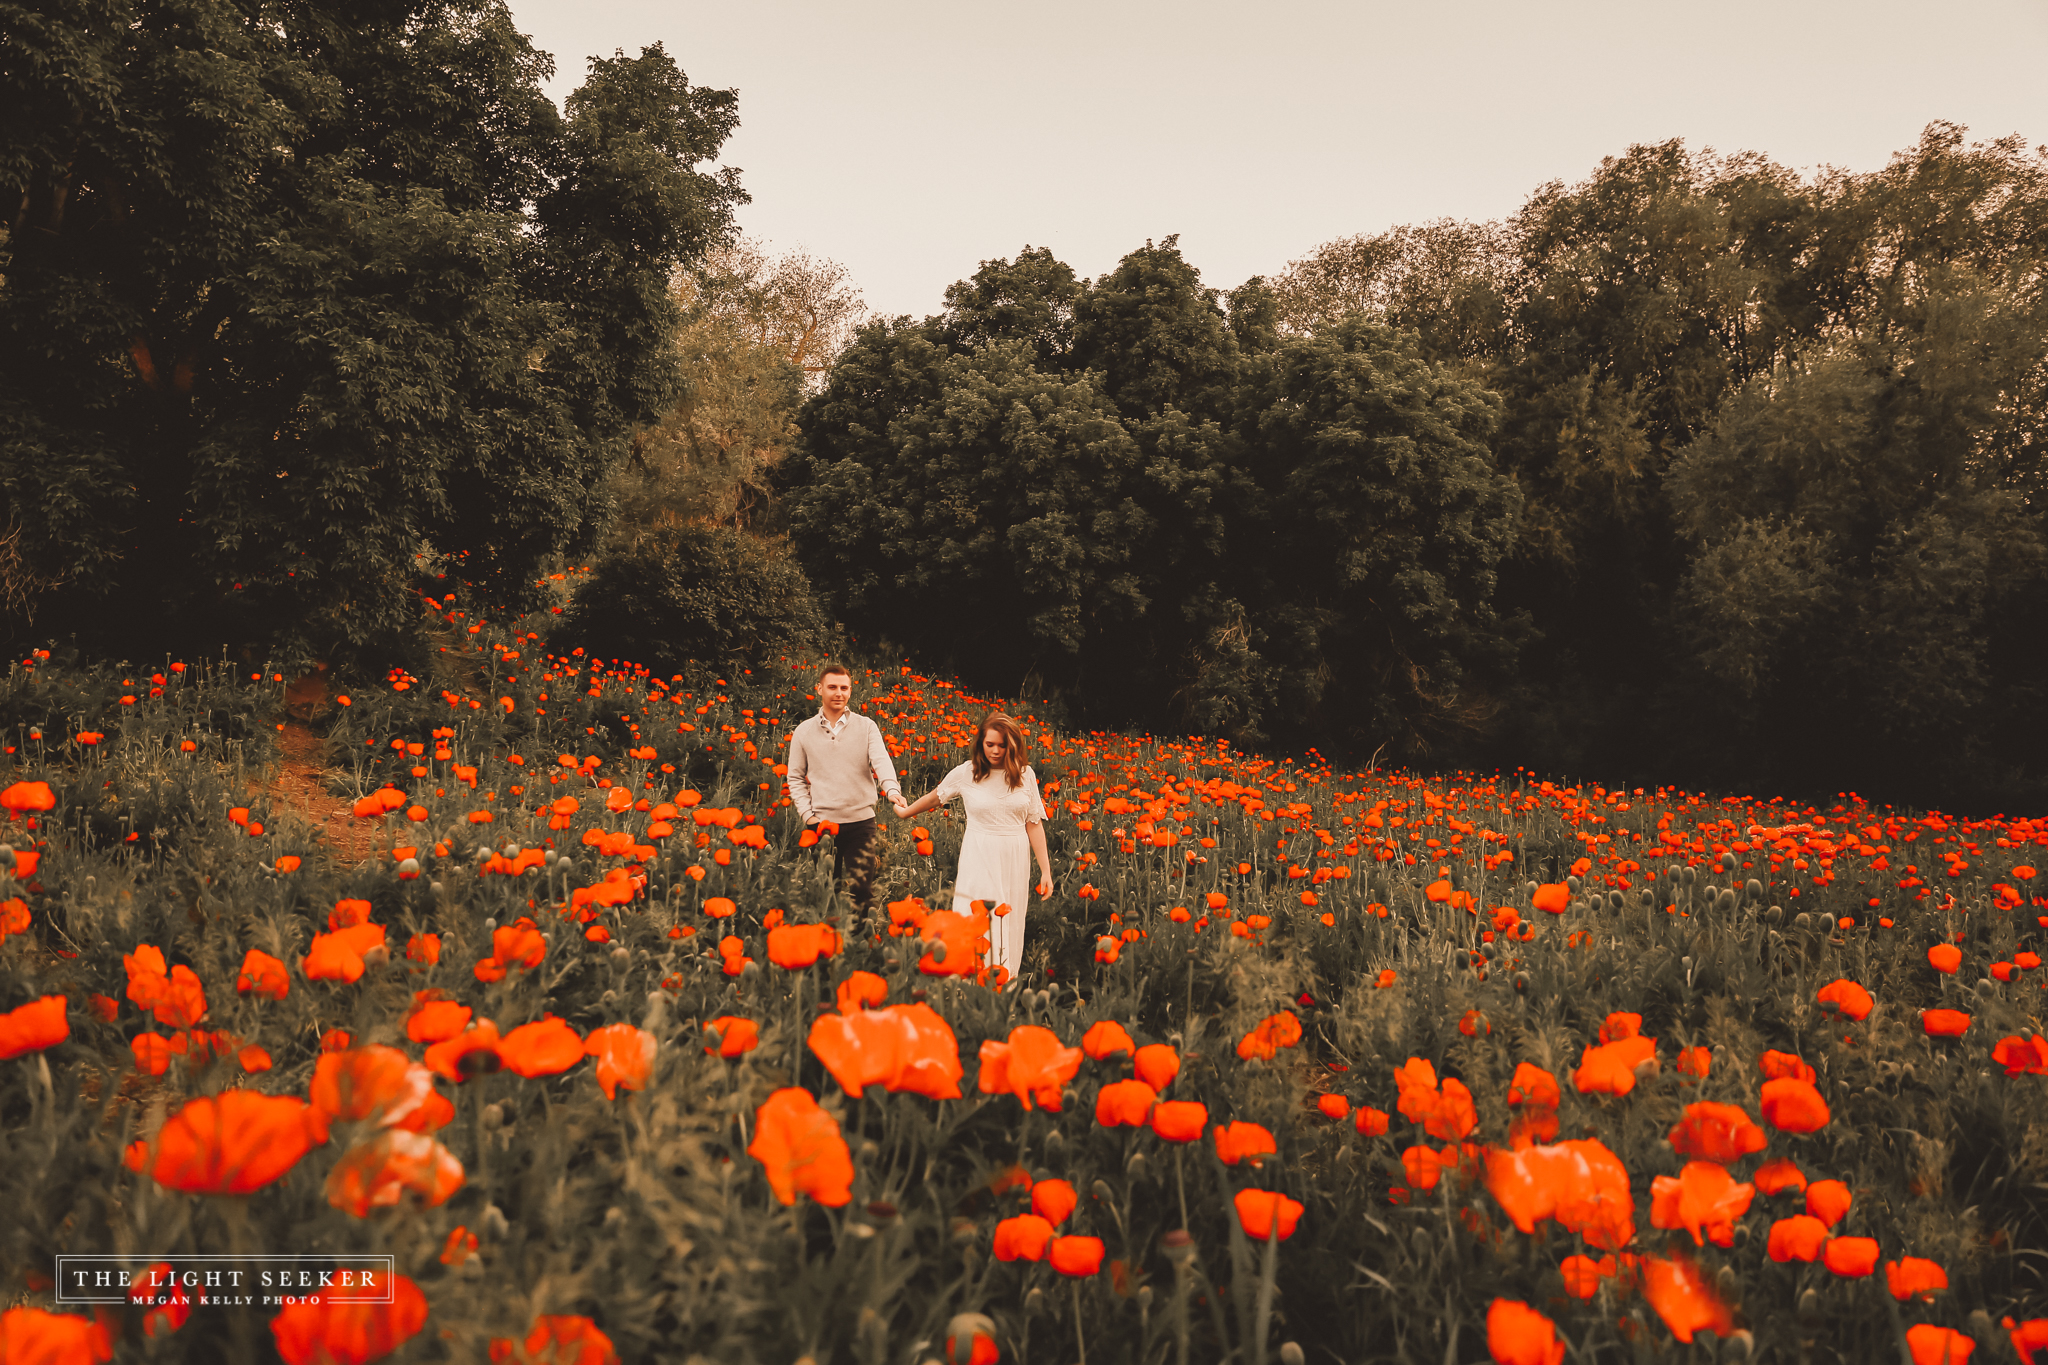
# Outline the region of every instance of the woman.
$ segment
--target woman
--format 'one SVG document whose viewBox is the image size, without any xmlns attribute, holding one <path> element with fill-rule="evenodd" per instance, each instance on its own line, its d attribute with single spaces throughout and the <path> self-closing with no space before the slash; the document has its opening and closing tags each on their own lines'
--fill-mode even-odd
<svg viewBox="0 0 2048 1365">
<path fill-rule="evenodd" d="M 1025 764 L 1023 736 L 1014 719 L 993 711 L 982 721 L 972 759 L 957 766 L 930 792 L 909 805 L 898 799 L 892 804 L 898 817 L 911 818 L 959 796 L 967 818 L 954 887 L 953 911 L 968 914 L 970 901 L 980 900 L 991 910 L 1008 905 L 1008 914 L 990 916 L 991 963 L 1005 968 L 1009 982 L 1017 978 L 1021 965 L 1031 859 L 1035 855 L 1041 873 L 1037 891 L 1041 899 L 1051 896 L 1052 881 L 1041 799 L 1034 771 Z"/>
</svg>

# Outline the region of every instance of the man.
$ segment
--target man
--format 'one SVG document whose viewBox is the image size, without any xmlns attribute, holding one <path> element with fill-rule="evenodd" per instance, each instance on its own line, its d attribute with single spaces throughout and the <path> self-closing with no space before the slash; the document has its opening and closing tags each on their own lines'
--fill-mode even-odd
<svg viewBox="0 0 2048 1365">
<path fill-rule="evenodd" d="M 863 856 L 878 833 L 874 818 L 878 784 L 894 803 L 903 801 L 899 783 L 879 726 L 867 717 L 850 710 L 852 686 L 850 672 L 835 661 L 822 666 L 815 683 L 822 707 L 817 715 L 800 723 L 792 733 L 787 761 L 787 781 L 794 808 L 804 825 L 815 828 L 822 820 L 836 823 L 834 882 L 854 871 L 854 900 L 865 909 L 871 900 L 873 868 Z"/>
</svg>

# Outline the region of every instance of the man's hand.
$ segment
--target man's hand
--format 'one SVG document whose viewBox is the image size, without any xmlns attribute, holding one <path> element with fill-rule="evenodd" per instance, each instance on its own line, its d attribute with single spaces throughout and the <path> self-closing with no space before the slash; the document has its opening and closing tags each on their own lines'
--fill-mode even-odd
<svg viewBox="0 0 2048 1365">
<path fill-rule="evenodd" d="M 899 798 L 892 800 L 891 805 L 896 815 L 900 818 L 909 818 L 910 809 L 908 804 Z"/>
</svg>

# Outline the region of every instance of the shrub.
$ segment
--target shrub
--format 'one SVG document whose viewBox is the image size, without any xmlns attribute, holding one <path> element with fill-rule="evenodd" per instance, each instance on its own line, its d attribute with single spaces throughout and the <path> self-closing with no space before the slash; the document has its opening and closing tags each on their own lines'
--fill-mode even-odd
<svg viewBox="0 0 2048 1365">
<path fill-rule="evenodd" d="M 657 529 L 630 546 L 616 549 L 598 562 L 563 627 L 563 635 L 597 656 L 632 659 L 667 672 L 689 662 L 761 661 L 770 654 L 821 639 L 826 627 L 805 575 L 776 542 L 762 541 L 730 528 L 677 525 Z"/>
</svg>

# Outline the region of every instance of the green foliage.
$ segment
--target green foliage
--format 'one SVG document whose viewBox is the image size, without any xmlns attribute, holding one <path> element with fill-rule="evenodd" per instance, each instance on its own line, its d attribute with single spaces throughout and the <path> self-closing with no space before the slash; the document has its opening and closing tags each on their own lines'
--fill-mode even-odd
<svg viewBox="0 0 2048 1365">
<path fill-rule="evenodd" d="M 777 544 L 724 527 L 670 523 L 601 556 L 556 637 L 571 638 L 603 657 L 633 659 L 668 672 L 696 659 L 722 668 L 729 663 L 761 663 L 774 653 L 816 645 L 827 631 L 802 571 Z"/>
<path fill-rule="evenodd" d="M 319 651 L 388 648 L 410 622 L 410 581 L 423 551 L 458 557 L 508 600 L 524 600 L 541 557 L 586 542 L 607 513 L 596 483 L 679 384 L 669 272 L 727 234 L 740 191 L 733 172 L 701 172 L 737 124 L 733 92 L 693 89 L 660 48 L 598 61 L 562 116 L 539 90 L 552 69 L 495 2 L 426 0 L 369 11 L 140 2 L 3 12 L 11 62 L 0 109 L 0 189 L 15 212 L 0 247 L 0 488 L 12 530 L 8 597 L 63 629 L 95 624 L 135 649 L 148 629 Z"/>
</svg>

